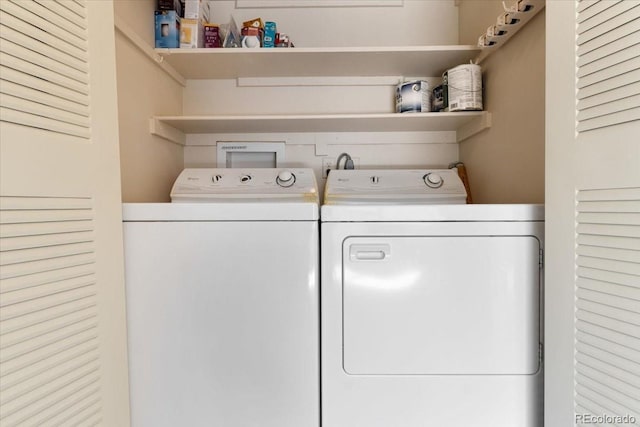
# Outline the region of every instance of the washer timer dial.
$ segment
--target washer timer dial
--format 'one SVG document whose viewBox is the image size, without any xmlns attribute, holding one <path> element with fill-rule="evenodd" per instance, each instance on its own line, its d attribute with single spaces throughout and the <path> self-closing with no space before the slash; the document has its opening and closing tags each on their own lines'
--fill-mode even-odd
<svg viewBox="0 0 640 427">
<path fill-rule="evenodd" d="M 290 187 L 295 183 L 296 179 L 294 174 L 289 171 L 285 170 L 279 173 L 276 179 L 277 184 L 282 187 Z"/>
</svg>

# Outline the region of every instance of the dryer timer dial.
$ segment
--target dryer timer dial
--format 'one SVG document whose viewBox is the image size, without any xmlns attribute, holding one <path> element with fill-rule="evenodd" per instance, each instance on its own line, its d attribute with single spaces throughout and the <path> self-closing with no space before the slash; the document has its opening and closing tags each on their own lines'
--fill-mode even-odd
<svg viewBox="0 0 640 427">
<path fill-rule="evenodd" d="M 431 188 L 439 188 L 443 185 L 444 181 L 442 177 L 438 174 L 434 173 L 428 173 L 422 177 L 426 185 Z"/>
</svg>

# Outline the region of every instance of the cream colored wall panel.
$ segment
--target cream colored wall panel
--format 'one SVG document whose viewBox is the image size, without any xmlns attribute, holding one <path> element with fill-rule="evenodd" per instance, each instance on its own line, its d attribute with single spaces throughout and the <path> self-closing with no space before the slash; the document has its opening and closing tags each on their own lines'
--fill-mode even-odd
<svg viewBox="0 0 640 427">
<path fill-rule="evenodd" d="M 458 44 L 458 9 L 452 0 L 410 0 L 404 1 L 402 7 L 351 7 L 291 8 L 246 8 L 236 9 L 236 0 L 217 0 L 210 3 L 214 22 L 227 23 L 232 13 L 238 23 L 260 16 L 265 20 L 276 21 L 279 32 L 288 34 L 297 47 L 380 46 L 432 45 Z"/>
<path fill-rule="evenodd" d="M 0 270 L 0 424 L 7 426 L 68 425 L 102 420 L 106 425 L 127 426 L 129 422 L 120 198 L 118 174 L 117 130 L 112 2 L 106 1 L 94 2 L 0 1 L 2 52 L 0 126 Z"/>
<path fill-rule="evenodd" d="M 225 80 L 189 80 L 184 90 L 184 108 L 183 113 L 186 117 L 190 115 L 279 114 L 293 114 L 390 113 L 395 111 L 395 87 L 390 85 L 386 86 L 328 86 L 316 87 L 312 86 L 280 87 L 237 87 L 236 80 L 229 79 Z"/>
</svg>

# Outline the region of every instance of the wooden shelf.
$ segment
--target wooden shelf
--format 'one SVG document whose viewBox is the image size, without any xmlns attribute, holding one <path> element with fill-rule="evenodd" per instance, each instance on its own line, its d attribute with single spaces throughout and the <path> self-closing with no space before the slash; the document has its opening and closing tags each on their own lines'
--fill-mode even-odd
<svg viewBox="0 0 640 427">
<path fill-rule="evenodd" d="M 207 133 L 265 133 L 312 132 L 387 132 L 410 131 L 456 131 L 458 142 L 490 126 L 491 116 L 489 112 L 479 111 L 477 112 L 456 112 L 389 114 L 344 114 L 322 115 L 261 115 L 239 116 L 228 115 L 216 116 L 159 116 L 151 119 L 151 133 L 180 144 L 186 144 L 186 134 Z"/>
<path fill-rule="evenodd" d="M 325 76 L 394 76 L 433 77 L 440 76 L 446 69 L 463 63 L 467 63 L 478 55 L 480 51 L 475 45 L 446 45 L 444 46 L 429 46 L 317 48 L 199 49 L 155 49 L 162 63 L 167 63 L 186 79 L 228 79 L 242 77 L 302 77 Z"/>
</svg>

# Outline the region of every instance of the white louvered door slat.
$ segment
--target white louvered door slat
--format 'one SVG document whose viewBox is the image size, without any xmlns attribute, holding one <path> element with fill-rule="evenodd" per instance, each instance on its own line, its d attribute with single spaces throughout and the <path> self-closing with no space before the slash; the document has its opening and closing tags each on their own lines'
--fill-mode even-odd
<svg viewBox="0 0 640 427">
<path fill-rule="evenodd" d="M 59 3 L 63 7 L 71 11 L 76 15 L 75 19 L 79 19 L 84 20 L 86 17 L 86 12 L 84 8 L 80 3 L 70 0 L 56 0 L 56 3 Z M 42 1 L 37 1 L 42 5 Z M 48 0 L 43 0 L 46 1 Z"/>
<path fill-rule="evenodd" d="M 602 425 L 640 425 L 640 138 L 640 0 L 601 0 L 596 2 L 558 1 L 547 2 L 546 136 L 545 311 L 545 348 L 550 357 L 545 358 L 545 426 L 557 427 Z"/>
<path fill-rule="evenodd" d="M 61 111 L 74 113 L 83 117 L 89 117 L 89 112 L 85 105 L 80 104 L 76 102 L 69 101 L 62 98 L 27 87 L 8 81 L 2 81 L 0 84 L 0 93 L 22 98 L 26 100 L 35 102 L 55 108 Z"/>
<path fill-rule="evenodd" d="M 3 79 L 1 89 L 7 81 L 27 88 L 24 95 L 27 99 L 31 90 L 37 90 L 54 97 L 56 97 L 79 104 L 84 114 L 88 114 L 89 110 L 88 108 L 89 102 L 88 95 L 79 93 L 30 75 L 26 75 L 10 68 L 0 66 L 0 74 Z"/>
<path fill-rule="evenodd" d="M 115 71 L 115 48 L 112 1 L 0 0 L 0 239 L 0 424 L 4 427 L 99 425 L 125 427 L 129 424 L 121 221 Z"/>
<path fill-rule="evenodd" d="M 82 94 L 88 94 L 88 86 L 86 82 L 81 82 L 74 79 L 65 74 L 61 74 L 56 70 L 51 70 L 22 58 L 0 53 L 0 59 L 3 64 L 11 64 L 11 68 L 19 72 L 40 77 L 58 85 L 64 88 L 69 89 Z"/>
<path fill-rule="evenodd" d="M 578 73 L 578 99 L 585 102 L 578 102 L 578 132 L 587 132 L 619 124 L 640 120 L 640 92 L 637 88 L 640 78 L 640 3 L 634 0 L 618 3 L 606 0 L 578 15 L 577 37 Z M 603 94 L 608 100 L 596 104 L 587 100 Z M 607 95 L 614 91 L 618 96 Z M 581 19 L 582 13 L 586 16 Z"/>
<path fill-rule="evenodd" d="M 579 88 L 577 98 L 580 100 L 592 96 L 605 93 L 609 91 L 633 85 L 638 82 L 638 76 L 628 72 L 624 74 L 618 75 L 607 80 L 589 85 L 585 87 Z M 633 93 L 627 93 L 627 96 L 634 94 Z"/>
<path fill-rule="evenodd" d="M 581 25 L 577 30 L 583 32 L 577 37 L 578 50 L 578 54 L 581 55 L 589 52 L 597 48 L 622 38 L 626 35 L 634 32 L 634 20 L 640 18 L 640 7 L 634 2 L 622 2 L 622 6 L 631 4 L 636 6 L 622 13 L 612 17 L 607 17 L 603 15 L 598 15 L 598 19 L 593 19 L 587 22 L 593 25 L 588 29 Z"/>
<path fill-rule="evenodd" d="M 86 21 L 81 8 L 71 9 L 67 6 L 76 4 L 67 0 L 62 2 L 47 0 L 35 0 L 36 3 L 62 18 L 77 26 L 82 30 L 86 30 Z"/>
<path fill-rule="evenodd" d="M 0 10 L 38 28 L 54 36 L 58 39 L 52 46 L 56 48 L 63 47 L 68 44 L 77 47 L 83 51 L 87 51 L 87 46 L 86 35 L 83 29 L 65 20 L 60 20 L 54 13 L 46 13 L 46 9 L 34 2 L 24 1 L 7 0 L 0 2 Z"/>
<path fill-rule="evenodd" d="M 630 10 L 639 6 L 636 2 L 630 1 L 622 1 L 612 5 L 604 10 L 598 15 L 598 19 L 591 19 L 581 22 L 580 21 L 580 26 L 577 32 L 580 35 L 598 25 L 609 20 L 619 16 L 624 13 L 626 13 Z"/>
<path fill-rule="evenodd" d="M 70 44 L 47 32 L 39 28 L 34 28 L 33 25 L 5 12 L 0 9 L 0 18 L 4 24 L 1 28 L 0 35 L 3 39 L 12 41 L 36 52 L 45 53 L 49 52 L 51 58 L 56 59 L 68 64 L 76 69 L 88 71 L 87 64 L 88 56 L 86 51 Z"/>
<path fill-rule="evenodd" d="M 67 111 L 63 110 L 58 107 L 51 107 L 39 102 L 35 102 L 25 98 L 25 95 L 17 96 L 9 95 L 0 93 L 0 104 L 5 108 L 50 119 L 56 121 L 65 123 L 70 125 L 74 125 L 79 131 L 86 130 L 88 135 L 88 130 L 90 126 L 90 118 L 80 114 L 71 113 Z"/>
<path fill-rule="evenodd" d="M 580 55 L 578 61 L 578 66 L 582 67 L 583 66 L 606 57 L 611 56 L 625 49 L 635 49 L 638 44 L 640 44 L 640 35 L 637 31 L 632 33 L 628 33 L 623 37 L 607 44 L 603 44 L 593 50 L 580 52 Z"/>
<path fill-rule="evenodd" d="M 603 70 L 609 67 L 614 66 L 619 63 L 627 61 L 640 56 L 638 50 L 632 47 L 631 47 L 617 51 L 617 52 L 612 55 L 600 58 L 592 61 L 588 64 L 581 66 L 577 74 L 580 78 L 595 72 Z"/>
<path fill-rule="evenodd" d="M 600 94 L 580 99 L 577 105 L 578 109 L 582 110 L 615 101 L 629 96 L 629 93 L 636 93 L 640 92 L 640 82 L 610 90 Z"/>
<path fill-rule="evenodd" d="M 578 4 L 577 9 L 579 12 L 583 12 L 584 10 L 593 6 L 600 2 L 600 0 L 578 0 Z M 581 14 L 582 19 L 585 19 L 585 15 Z"/>
<path fill-rule="evenodd" d="M 605 0 L 602 1 L 598 0 L 593 2 L 580 2 L 578 6 L 578 11 L 580 12 L 577 19 L 581 23 L 592 18 L 607 9 L 611 7 L 616 3 L 618 3 L 622 0 L 613 1 Z"/>
<path fill-rule="evenodd" d="M 9 40 L 3 40 L 2 44 L 0 44 L 0 51 L 14 57 L 18 57 L 31 63 L 42 67 L 81 83 L 85 88 L 88 83 L 88 76 L 85 70 L 78 70 L 68 65 L 50 57 L 49 52 L 41 53 L 33 51 L 29 51 L 25 52 L 24 46 L 13 42 Z"/>
<path fill-rule="evenodd" d="M 602 70 L 591 73 L 580 78 L 580 83 L 579 87 L 582 88 L 592 85 L 596 83 L 608 80 L 617 76 L 632 72 L 640 68 L 640 56 L 621 62 L 615 64 L 615 67 L 607 67 Z M 627 88 L 626 98 L 627 97 L 634 92 L 629 92 L 629 88 Z M 625 96 L 621 96 L 620 98 L 625 98 Z"/>
</svg>

